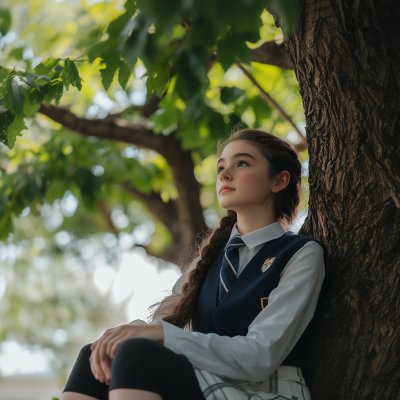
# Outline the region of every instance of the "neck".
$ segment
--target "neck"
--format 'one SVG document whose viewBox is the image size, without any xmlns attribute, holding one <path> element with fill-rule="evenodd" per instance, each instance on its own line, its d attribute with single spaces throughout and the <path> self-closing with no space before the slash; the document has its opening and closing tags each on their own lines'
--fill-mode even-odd
<svg viewBox="0 0 400 400">
<path fill-rule="evenodd" d="M 256 212 L 237 212 L 237 221 L 236 226 L 240 234 L 240 235 L 244 235 L 253 231 L 260 229 L 269 225 L 273 223 L 277 222 L 274 216 L 270 213 L 265 213 L 263 216 L 262 213 Z"/>
</svg>

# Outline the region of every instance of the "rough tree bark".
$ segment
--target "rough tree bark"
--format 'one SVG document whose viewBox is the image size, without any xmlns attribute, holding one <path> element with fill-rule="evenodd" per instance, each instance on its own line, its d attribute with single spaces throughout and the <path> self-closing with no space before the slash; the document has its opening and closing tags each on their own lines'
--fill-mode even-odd
<svg viewBox="0 0 400 400">
<path fill-rule="evenodd" d="M 325 290 L 313 322 L 313 334 L 306 366 L 303 372 L 313 400 L 400 399 L 400 319 L 399 315 L 400 257 L 400 48 L 400 7 L 398 2 L 387 1 L 301 0 L 297 32 L 285 41 L 299 84 L 305 110 L 309 151 L 309 173 L 310 195 L 308 217 L 299 233 L 318 239 L 327 244 L 330 252 Z M 275 17 L 277 25 L 281 26 L 281 21 Z"/>
</svg>

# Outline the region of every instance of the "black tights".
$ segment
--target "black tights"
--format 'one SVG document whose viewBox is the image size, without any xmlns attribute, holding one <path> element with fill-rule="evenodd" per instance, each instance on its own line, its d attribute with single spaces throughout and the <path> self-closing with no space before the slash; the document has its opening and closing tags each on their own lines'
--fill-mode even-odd
<svg viewBox="0 0 400 400">
<path fill-rule="evenodd" d="M 111 372 L 110 385 L 96 380 L 91 371 L 90 366 L 91 344 L 86 345 L 81 349 L 63 392 L 69 391 L 88 395 L 100 400 L 108 400 L 108 392 L 113 389 L 122 388 L 145 390 L 159 394 L 163 400 L 205 400 L 191 364 L 186 356 L 176 353 L 165 347 L 159 342 L 152 339 L 137 337 L 125 340 L 119 345 L 111 364 Z"/>
</svg>

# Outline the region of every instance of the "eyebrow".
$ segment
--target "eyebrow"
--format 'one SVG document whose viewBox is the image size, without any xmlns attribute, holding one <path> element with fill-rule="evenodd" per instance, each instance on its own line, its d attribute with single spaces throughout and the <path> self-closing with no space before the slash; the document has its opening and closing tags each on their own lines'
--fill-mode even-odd
<svg viewBox="0 0 400 400">
<path fill-rule="evenodd" d="M 255 160 L 257 160 L 253 156 L 247 153 L 238 153 L 234 155 L 233 154 L 232 158 L 236 158 L 244 156 L 247 156 Z M 225 159 L 224 158 L 220 158 L 217 162 L 217 166 L 218 165 L 220 161 L 225 161 Z"/>
</svg>

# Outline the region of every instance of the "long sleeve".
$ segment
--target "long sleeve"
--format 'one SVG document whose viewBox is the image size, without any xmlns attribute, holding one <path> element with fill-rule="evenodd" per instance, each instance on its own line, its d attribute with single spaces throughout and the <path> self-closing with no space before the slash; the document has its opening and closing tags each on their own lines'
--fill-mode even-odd
<svg viewBox="0 0 400 400">
<path fill-rule="evenodd" d="M 164 346 L 179 354 L 184 354 L 194 364 L 211 372 L 228 377 L 256 382 L 266 380 L 291 351 L 313 317 L 325 273 L 322 247 L 314 241 L 310 241 L 295 253 L 284 269 L 283 274 L 277 287 L 270 292 L 268 304 L 257 316 L 250 325 L 246 336 L 223 336 L 213 333 L 188 332 L 162 320 L 164 330 Z"/>
</svg>

